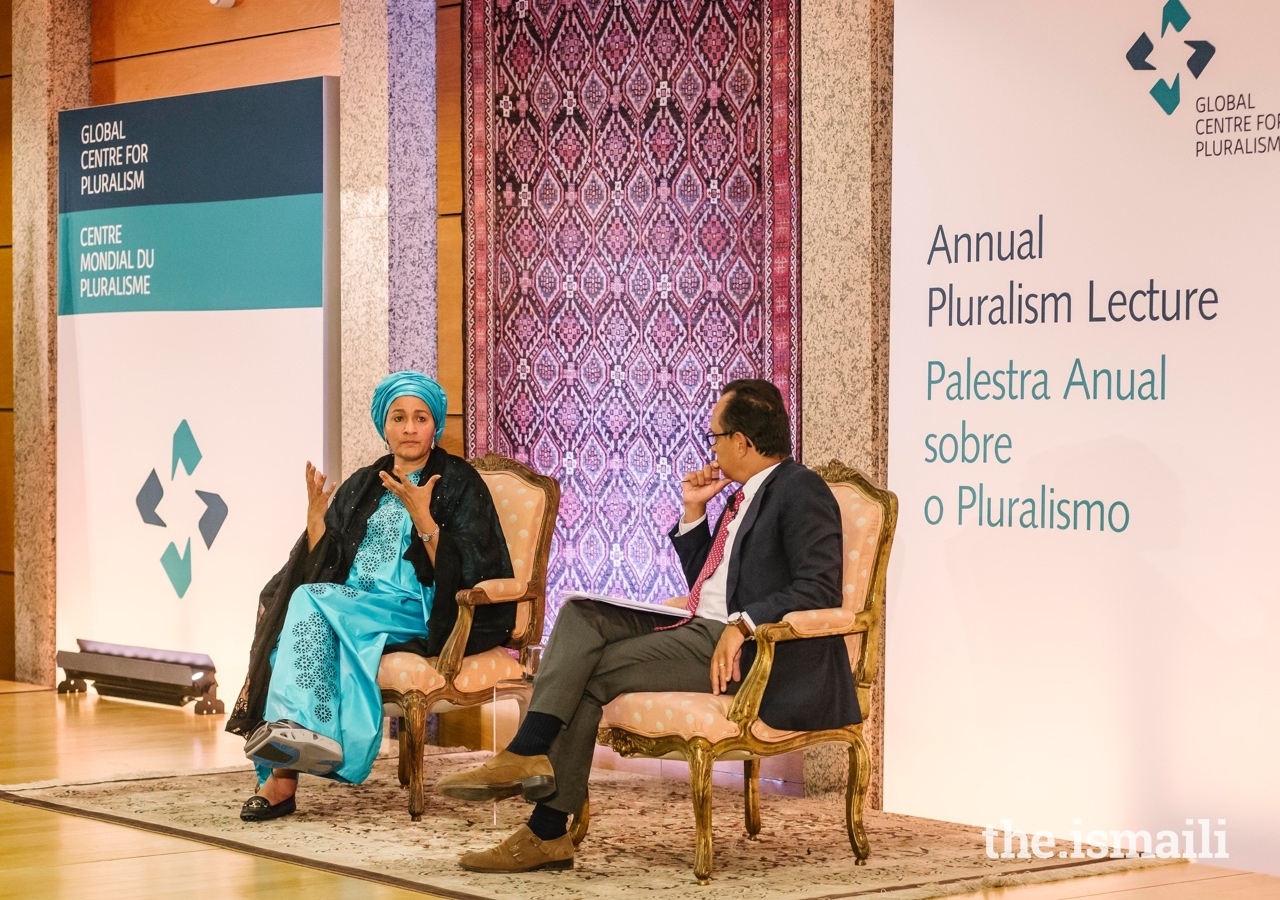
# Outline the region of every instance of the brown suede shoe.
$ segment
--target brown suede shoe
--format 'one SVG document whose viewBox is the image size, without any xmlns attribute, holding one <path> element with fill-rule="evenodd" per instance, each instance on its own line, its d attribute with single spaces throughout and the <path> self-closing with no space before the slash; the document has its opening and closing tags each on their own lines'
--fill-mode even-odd
<svg viewBox="0 0 1280 900">
<path fill-rule="evenodd" d="M 442 777 L 437 784 L 437 789 L 447 797 L 469 801 L 485 801 L 502 799 L 520 794 L 526 800 L 532 802 L 549 796 L 556 791 L 554 772 L 547 756 L 522 756 L 503 750 L 476 768 Z"/>
<path fill-rule="evenodd" d="M 516 831 L 496 846 L 488 850 L 468 853 L 461 857 L 459 865 L 470 871 L 484 873 L 517 873 L 543 869 L 569 869 L 573 867 L 574 849 L 570 833 L 548 841 L 542 841 L 525 825 L 521 825 Z"/>
</svg>

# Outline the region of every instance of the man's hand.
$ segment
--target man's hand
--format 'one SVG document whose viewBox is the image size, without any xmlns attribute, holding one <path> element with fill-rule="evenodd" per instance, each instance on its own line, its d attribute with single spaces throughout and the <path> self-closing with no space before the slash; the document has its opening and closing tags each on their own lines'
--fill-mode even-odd
<svg viewBox="0 0 1280 900">
<path fill-rule="evenodd" d="M 681 482 L 684 509 L 683 522 L 692 523 L 705 516 L 707 503 L 733 481 L 722 476 L 718 463 L 713 462 L 700 469 L 690 472 Z"/>
<path fill-rule="evenodd" d="M 726 693 L 730 682 L 741 681 L 740 663 L 741 651 L 745 638 L 738 628 L 729 625 L 723 630 L 711 660 L 710 676 L 713 694 Z"/>
</svg>

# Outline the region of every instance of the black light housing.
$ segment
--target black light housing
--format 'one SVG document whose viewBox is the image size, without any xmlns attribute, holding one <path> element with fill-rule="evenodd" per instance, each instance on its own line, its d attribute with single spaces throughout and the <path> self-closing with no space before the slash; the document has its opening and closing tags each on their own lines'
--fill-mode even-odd
<svg viewBox="0 0 1280 900">
<path fill-rule="evenodd" d="M 195 713 L 199 715 L 220 714 L 225 711 L 224 703 L 216 697 L 216 668 L 208 655 L 120 645 L 78 639 L 79 652 L 58 651 L 56 664 L 64 670 L 67 679 L 58 685 L 58 693 L 86 692 L 88 681 L 92 681 L 99 695 L 181 706 L 196 699 Z"/>
</svg>

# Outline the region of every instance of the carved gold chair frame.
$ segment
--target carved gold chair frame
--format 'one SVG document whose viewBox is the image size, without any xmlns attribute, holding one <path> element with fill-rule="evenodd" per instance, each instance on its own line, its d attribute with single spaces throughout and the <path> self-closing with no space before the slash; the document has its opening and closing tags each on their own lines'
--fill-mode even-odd
<svg viewBox="0 0 1280 900">
<path fill-rule="evenodd" d="M 865 590 L 861 597 L 845 596 L 842 610 L 790 614 L 780 622 L 757 627 L 758 655 L 733 699 L 727 718 L 737 726 L 737 734 L 720 740 L 674 735 L 655 737 L 639 734 L 617 724 L 600 727 L 597 740 L 625 757 L 684 758 L 689 762 L 696 831 L 694 874 L 699 884 L 708 884 L 712 869 L 712 763 L 723 760 L 744 760 L 744 806 L 746 831 L 754 839 L 761 829 L 759 785 L 760 759 L 827 743 L 847 743 L 849 756 L 846 816 L 848 836 L 858 865 L 863 865 L 871 853 L 863 822 L 863 809 L 870 778 L 871 763 L 861 724 L 823 731 L 792 732 L 780 740 L 763 740 L 754 733 L 761 701 L 771 673 L 777 643 L 837 635 L 856 639 L 856 651 L 851 647 L 851 663 L 864 722 L 871 712 L 871 692 L 879 662 L 879 637 L 883 621 L 886 573 L 897 517 L 897 496 L 875 485 L 859 470 L 835 460 L 815 469 L 836 491 L 851 490 L 880 509 L 879 522 Z M 580 842 L 590 826 L 590 799 L 574 822 L 573 841 Z M 850 562 L 850 528 L 855 525 L 843 511 L 847 585 Z"/>
<path fill-rule="evenodd" d="M 541 642 L 544 625 L 547 567 L 560 499 L 560 488 L 557 480 L 537 473 L 515 460 L 492 453 L 469 461 L 485 479 L 493 493 L 498 473 L 514 476 L 517 490 L 534 491 L 542 496 L 543 506 L 532 536 L 520 534 L 521 527 L 531 523 L 503 510 L 503 498 L 494 497 L 509 548 L 532 537 L 532 559 L 512 559 L 516 578 L 494 580 L 457 592 L 458 614 L 455 625 L 438 658 L 428 659 L 407 654 L 417 661 L 417 668 L 428 667 L 440 677 L 431 676 L 432 689 L 399 688 L 381 671 L 379 679 L 386 714 L 404 717 L 399 733 L 399 783 L 409 791 L 409 811 L 413 821 L 419 820 L 424 810 L 423 758 L 428 714 L 479 706 L 489 701 L 516 699 L 523 719 L 531 693 L 531 685 L 515 677 L 475 686 L 461 675 L 473 658 L 464 655 L 477 607 L 501 603 L 522 604 L 507 648 L 520 651 L 520 661 L 523 665 L 528 647 Z"/>
</svg>

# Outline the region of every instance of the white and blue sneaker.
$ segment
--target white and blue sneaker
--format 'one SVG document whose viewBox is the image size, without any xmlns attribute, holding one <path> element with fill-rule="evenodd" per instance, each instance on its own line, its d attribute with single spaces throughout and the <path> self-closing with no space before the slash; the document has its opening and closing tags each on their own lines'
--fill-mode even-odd
<svg viewBox="0 0 1280 900">
<path fill-rule="evenodd" d="M 344 757 L 341 745 L 332 739 L 306 728 L 291 720 L 282 720 L 277 722 L 263 723 L 246 740 L 244 755 L 254 763 L 272 769 L 287 769 L 318 776 L 328 775 L 342 765 Z"/>
</svg>

